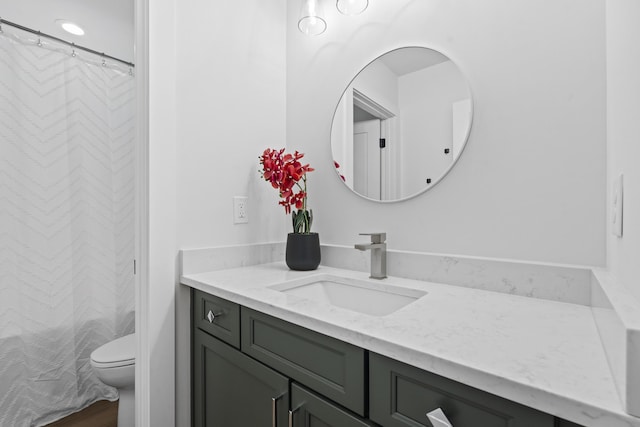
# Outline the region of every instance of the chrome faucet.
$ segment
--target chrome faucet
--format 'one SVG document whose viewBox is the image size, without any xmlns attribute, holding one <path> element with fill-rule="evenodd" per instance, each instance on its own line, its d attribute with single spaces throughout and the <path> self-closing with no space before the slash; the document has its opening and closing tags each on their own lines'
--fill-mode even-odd
<svg viewBox="0 0 640 427">
<path fill-rule="evenodd" d="M 386 233 L 359 233 L 362 235 L 371 236 L 371 243 L 365 244 L 355 244 L 354 248 L 362 251 L 371 250 L 370 278 L 377 279 L 383 279 L 387 277 L 386 270 Z"/>
</svg>

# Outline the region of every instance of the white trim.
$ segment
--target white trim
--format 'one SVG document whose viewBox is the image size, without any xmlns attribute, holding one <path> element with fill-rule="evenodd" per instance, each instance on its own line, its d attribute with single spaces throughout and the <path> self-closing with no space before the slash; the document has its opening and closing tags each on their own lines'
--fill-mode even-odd
<svg viewBox="0 0 640 427">
<path fill-rule="evenodd" d="M 137 128 L 136 155 L 136 245 L 137 274 L 135 278 L 136 296 L 135 312 L 136 334 L 135 406 L 135 426 L 140 427 L 150 427 L 150 365 L 149 336 L 148 332 L 149 304 L 148 270 L 149 260 L 149 105 L 149 96 L 148 15 L 148 0 L 135 0 L 135 33 L 136 93 L 137 112 L 136 123 Z"/>
<path fill-rule="evenodd" d="M 387 119 L 391 118 L 395 116 L 395 114 L 360 91 L 354 88 L 353 91 L 353 105 L 354 105 L 371 114 L 381 119 Z"/>
<path fill-rule="evenodd" d="M 380 137 L 385 139 L 387 141 L 387 145 L 385 149 L 381 150 L 381 165 L 380 169 L 381 179 L 381 200 L 387 200 L 395 198 L 395 192 L 392 186 L 392 181 L 390 178 L 397 169 L 393 161 L 395 158 L 394 154 L 399 139 L 392 133 L 395 129 L 396 118 L 392 117 L 381 121 Z"/>
</svg>

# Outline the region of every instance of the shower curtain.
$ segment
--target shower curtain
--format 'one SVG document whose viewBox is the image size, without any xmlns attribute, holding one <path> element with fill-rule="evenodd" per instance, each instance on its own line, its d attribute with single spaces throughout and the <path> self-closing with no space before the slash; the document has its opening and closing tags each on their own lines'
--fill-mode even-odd
<svg viewBox="0 0 640 427">
<path fill-rule="evenodd" d="M 117 399 L 117 391 L 102 384 L 91 371 L 90 354 L 96 347 L 134 330 L 134 292 L 133 269 L 134 245 L 134 79 L 130 69 L 103 62 L 102 58 L 74 51 L 69 47 L 16 33 L 4 26 L 0 38 L 0 426 L 41 426 L 74 412 L 99 399 Z"/>
</svg>

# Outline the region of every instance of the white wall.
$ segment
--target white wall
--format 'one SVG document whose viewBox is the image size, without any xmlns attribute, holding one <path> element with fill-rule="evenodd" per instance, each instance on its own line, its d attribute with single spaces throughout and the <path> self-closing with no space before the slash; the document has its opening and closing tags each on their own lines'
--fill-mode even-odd
<svg viewBox="0 0 640 427">
<path fill-rule="evenodd" d="M 333 159 L 340 165 L 339 173 L 345 177 L 345 181 L 350 187 L 354 187 L 353 158 L 354 146 L 353 139 L 354 133 L 353 90 L 355 89 L 367 97 L 396 115 L 398 114 L 398 78 L 382 61 L 375 61 L 362 70 L 345 90 L 337 105 L 335 114 L 332 119 L 331 131 L 332 151 Z"/>
<path fill-rule="evenodd" d="M 136 332 L 142 334 L 143 346 L 138 348 L 136 368 L 136 400 L 142 401 L 143 411 L 137 412 L 137 425 L 141 427 L 153 426 L 157 427 L 172 426 L 175 412 L 174 400 L 175 392 L 174 368 L 175 364 L 175 268 L 176 246 L 176 114 L 175 5 L 175 0 L 147 0 L 138 2 L 138 17 L 148 12 L 148 47 L 138 46 L 136 61 L 140 78 L 138 93 L 142 100 L 147 93 L 144 84 L 148 85 L 148 185 L 148 263 L 143 257 L 140 264 L 143 289 L 137 289 L 136 320 Z M 137 27 L 138 41 L 142 43 L 145 26 Z M 141 122 L 147 119 L 141 113 Z M 148 54 L 148 64 L 143 60 Z M 143 239 L 147 233 L 142 229 Z"/>
<path fill-rule="evenodd" d="M 624 180 L 623 238 L 619 238 L 608 233 L 608 266 L 620 282 L 626 286 L 640 299 L 640 225 L 638 221 L 640 217 L 640 51 L 637 44 L 640 39 L 640 3 L 636 0 L 606 0 L 607 47 L 607 103 L 608 181 L 610 190 L 614 178 L 623 172 Z"/>
<path fill-rule="evenodd" d="M 390 248 L 553 262 L 605 265 L 605 50 L 604 5 L 601 0 L 531 1 L 496 0 L 424 1 L 370 2 L 368 11 L 356 17 L 341 16 L 331 5 L 325 8 L 329 27 L 323 35 L 313 38 L 290 29 L 287 40 L 287 145 L 305 152 L 316 172 L 310 179 L 310 205 L 314 209 L 315 227 L 324 243 L 350 245 L 359 239 L 357 232 L 385 230 Z M 427 193 L 404 203 L 377 204 L 353 195 L 341 182 L 332 169 L 329 139 L 331 121 L 337 100 L 353 76 L 366 64 L 384 52 L 406 45 L 421 45 L 438 49 L 455 61 L 468 79 L 474 98 L 474 122 L 469 142 L 453 172 Z M 299 10 L 298 2 L 288 2 L 288 29 L 295 28 Z"/>
<path fill-rule="evenodd" d="M 177 69 L 178 173 L 178 244 L 181 249 L 282 240 L 288 223 L 275 190 L 260 178 L 258 158 L 267 147 L 281 148 L 286 145 L 285 120 L 286 37 L 285 18 L 285 0 L 244 0 L 240 2 L 215 2 L 199 0 L 177 3 Z M 249 224 L 233 225 L 232 196 L 249 196 Z"/>
<path fill-rule="evenodd" d="M 286 0 L 251 0 L 220 2 L 197 0 L 176 3 L 176 28 L 177 94 L 175 107 L 177 168 L 176 231 L 177 245 L 175 250 L 284 240 L 290 221 L 278 203 L 278 193 L 259 177 L 259 157 L 266 147 L 279 148 L 286 146 L 285 120 L 286 36 Z M 190 389 L 189 290 L 177 284 L 176 296 L 176 426 L 190 426 Z M 248 196 L 248 224 L 233 225 L 233 196 Z"/>
<path fill-rule="evenodd" d="M 361 71 L 354 80 L 351 86 L 396 115 L 399 115 L 398 104 L 398 77 L 381 61 L 374 61 Z"/>
<path fill-rule="evenodd" d="M 444 152 L 445 148 L 453 149 L 453 103 L 469 97 L 467 84 L 456 65 L 450 61 L 446 61 L 405 75 L 399 79 L 399 95 L 401 140 L 404 147 L 401 167 L 403 188 L 402 194 L 412 195 L 426 188 L 426 179 L 431 178 L 435 182 L 450 165 L 454 158 L 452 151 L 448 156 Z"/>
<path fill-rule="evenodd" d="M 331 128 L 332 154 L 333 158 L 339 165 L 338 171 L 344 178 L 346 183 L 353 186 L 353 146 L 354 124 L 353 89 L 351 84 L 341 98 L 336 108 L 336 112 L 334 116 Z"/>
</svg>

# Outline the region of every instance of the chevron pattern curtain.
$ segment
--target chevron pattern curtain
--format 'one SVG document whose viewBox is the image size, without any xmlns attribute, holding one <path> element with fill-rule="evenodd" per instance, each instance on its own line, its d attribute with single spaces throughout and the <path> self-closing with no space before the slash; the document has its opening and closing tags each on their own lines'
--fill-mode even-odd
<svg viewBox="0 0 640 427">
<path fill-rule="evenodd" d="M 134 253 L 134 79 L 128 72 L 102 65 L 100 57 L 89 60 L 54 46 L 38 46 L 36 41 L 9 37 L 6 27 L 0 37 L 0 426 L 41 426 L 74 412 L 99 399 L 117 399 L 117 391 L 103 385 L 93 374 L 89 357 L 94 349 L 117 337 L 134 331 L 134 287 L 132 266 Z"/>
</svg>

